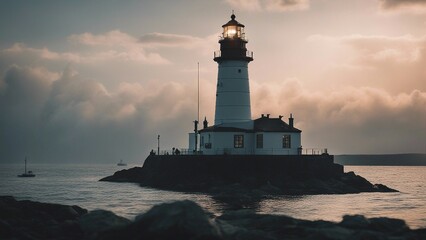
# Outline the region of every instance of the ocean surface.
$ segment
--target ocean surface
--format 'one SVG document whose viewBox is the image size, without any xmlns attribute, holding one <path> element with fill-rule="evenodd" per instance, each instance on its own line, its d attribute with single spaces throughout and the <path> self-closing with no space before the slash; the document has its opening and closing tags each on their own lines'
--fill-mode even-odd
<svg viewBox="0 0 426 240">
<path fill-rule="evenodd" d="M 133 183 L 121 183 L 99 182 L 101 178 L 112 174 L 120 169 L 133 167 L 137 165 L 129 165 L 125 167 L 119 167 L 114 164 L 35 164 L 29 163 L 29 169 L 34 171 L 37 176 L 33 178 L 18 178 L 17 175 L 23 172 L 23 164 L 0 164 L 0 195 L 10 195 L 20 200 L 29 200 L 80 206 L 89 210 L 104 209 L 112 211 L 118 215 L 131 219 L 138 215 L 147 211 L 155 204 L 186 199 L 193 200 L 212 213 L 219 216 L 227 207 L 227 203 L 218 201 L 205 194 L 182 193 L 145 188 Z M 360 214 L 370 217 L 388 217 L 404 219 L 411 228 L 426 228 L 426 166 L 412 166 L 408 167 L 394 166 L 345 166 L 345 171 L 352 171 L 364 177 L 373 183 L 382 183 L 401 192 L 395 193 L 372 193 L 329 195 L 284 196 L 249 204 L 246 208 L 251 208 L 260 213 L 286 215 L 300 219 L 340 221 L 343 215 L 350 214 Z"/>
</svg>

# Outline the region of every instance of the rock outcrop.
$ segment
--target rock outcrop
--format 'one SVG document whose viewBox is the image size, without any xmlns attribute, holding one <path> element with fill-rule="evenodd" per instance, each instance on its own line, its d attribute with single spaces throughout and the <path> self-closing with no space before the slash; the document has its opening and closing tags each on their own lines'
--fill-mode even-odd
<svg viewBox="0 0 426 240">
<path fill-rule="evenodd" d="M 351 239 L 355 240 L 360 239 L 426 239 L 426 229 L 411 230 L 403 220 L 388 218 L 366 218 L 360 215 L 346 215 L 341 222 L 337 223 L 326 221 L 311 221 L 296 219 L 286 216 L 282 216 L 258 214 L 250 210 L 227 211 L 220 216 L 216 217 L 206 212 L 195 203 L 188 200 L 162 204 L 155 206 L 147 212 L 136 217 L 133 222 L 118 216 L 111 212 L 100 210 L 89 212 L 77 206 L 68 206 L 27 201 L 17 201 L 12 197 L 0 197 L 0 239 L 8 240 L 17 239 L 90 239 L 104 240 L 121 239 L 189 239 L 207 240 L 260 239 Z"/>
<path fill-rule="evenodd" d="M 83 236 L 83 232 L 78 222 L 80 217 L 88 212 L 84 209 L 77 206 L 68 206 L 56 204 L 35 202 L 26 200 L 22 201 L 17 201 L 12 197 L 8 196 L 0 197 L 0 239 L 61 239 L 65 240 L 70 239 L 77 239 Z"/>
<path fill-rule="evenodd" d="M 338 170 L 340 165 L 332 163 L 321 167 L 324 169 L 330 168 L 335 170 L 323 170 L 327 172 L 322 174 L 320 169 L 316 169 L 312 167 L 305 173 L 291 172 L 291 171 L 273 167 L 260 169 L 259 167 L 254 167 L 248 171 L 247 165 L 240 170 L 234 166 L 227 170 L 213 169 L 209 168 L 213 163 L 200 167 L 201 162 L 197 165 L 177 166 L 174 163 L 169 166 L 164 164 L 160 165 L 153 164 L 151 159 L 151 163 L 145 163 L 143 167 L 135 167 L 130 169 L 118 171 L 111 176 L 105 177 L 99 181 L 124 182 L 131 182 L 138 183 L 142 186 L 168 190 L 190 192 L 201 192 L 220 197 L 229 193 L 241 193 L 250 195 L 254 197 L 258 196 L 279 195 L 289 194 L 294 195 L 319 194 L 341 194 L 367 192 L 395 192 L 397 191 L 381 184 L 373 184 L 364 178 L 352 172 L 344 173 L 343 170 Z"/>
</svg>

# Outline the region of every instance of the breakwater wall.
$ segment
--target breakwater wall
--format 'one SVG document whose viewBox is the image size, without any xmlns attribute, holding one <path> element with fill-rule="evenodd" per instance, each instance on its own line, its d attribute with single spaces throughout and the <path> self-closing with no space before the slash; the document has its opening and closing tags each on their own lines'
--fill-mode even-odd
<svg viewBox="0 0 426 240">
<path fill-rule="evenodd" d="M 277 184 L 284 183 L 289 180 L 304 179 L 325 179 L 339 177 L 343 174 L 343 166 L 334 163 L 334 155 L 149 155 L 145 161 L 143 167 L 143 180 L 147 185 L 162 186 L 167 186 L 171 184 L 198 185 L 202 184 L 211 185 L 237 183 L 249 185 L 262 185 L 266 183 Z"/>
</svg>

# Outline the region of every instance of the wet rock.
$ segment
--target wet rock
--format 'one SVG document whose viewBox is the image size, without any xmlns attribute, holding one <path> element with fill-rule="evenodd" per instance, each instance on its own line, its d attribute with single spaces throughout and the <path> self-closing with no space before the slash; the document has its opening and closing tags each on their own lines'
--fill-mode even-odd
<svg viewBox="0 0 426 240">
<path fill-rule="evenodd" d="M 44 203 L 29 201 L 18 201 L 11 197 L 0 197 L 0 239 L 75 239 L 82 238 L 83 233 L 79 227 L 77 221 L 79 217 L 86 213 L 88 211 L 77 206 L 69 206 L 57 204 Z"/>
<path fill-rule="evenodd" d="M 168 203 L 157 205 L 150 209 L 147 213 L 137 216 L 133 223 L 121 229 L 109 231 L 100 235 L 98 239 L 106 240 L 107 239 L 200 239 L 211 240 L 222 239 L 221 234 L 217 225 L 202 208 L 192 201 L 185 200 L 171 203 Z"/>
<path fill-rule="evenodd" d="M 80 217 L 79 221 L 78 221 L 81 228 L 86 234 L 92 234 L 98 232 L 104 231 L 108 229 L 117 228 L 123 227 L 131 223 L 131 221 L 125 218 L 116 215 L 112 212 L 104 210 L 94 210 Z"/>
<path fill-rule="evenodd" d="M 144 187 L 152 187 L 166 190 L 190 192 L 201 192 L 209 194 L 218 199 L 221 199 L 236 206 L 249 202 L 255 199 L 259 200 L 269 196 L 288 195 L 331 194 L 341 194 L 367 192 L 398 192 L 382 184 L 373 184 L 364 178 L 352 172 L 345 173 L 341 172 L 337 172 L 333 174 L 316 176 L 315 174 L 307 176 L 284 173 L 271 169 L 262 171 L 270 171 L 274 173 L 272 177 L 266 174 L 254 178 L 251 173 L 243 172 L 236 172 L 228 173 L 226 169 L 225 173 L 213 172 L 217 175 L 212 175 L 211 171 L 205 170 L 206 166 L 197 166 L 204 171 L 205 174 L 194 174 L 199 169 L 195 167 L 193 171 L 186 170 L 175 170 L 176 165 L 168 166 L 165 161 L 157 166 L 156 161 L 150 161 L 150 164 L 141 168 L 138 167 L 119 171 L 108 177 L 103 178 L 99 181 L 126 182 L 135 182 Z M 242 203 L 238 203 L 241 199 Z"/>
<path fill-rule="evenodd" d="M 126 169 L 115 172 L 112 176 L 108 176 L 101 179 L 98 181 L 103 181 L 122 182 L 134 182 L 139 183 L 141 182 L 145 179 L 143 178 L 144 174 L 143 168 L 139 167 L 133 167 L 135 168 Z"/>
<path fill-rule="evenodd" d="M 396 219 L 392 218 L 380 217 L 378 218 L 373 218 L 369 219 L 370 223 L 369 225 L 369 229 L 384 232 L 395 233 L 408 231 L 409 229 L 404 220 Z"/>
<path fill-rule="evenodd" d="M 97 239 L 101 240 L 116 239 L 201 239 L 211 240 L 222 239 L 226 240 L 239 239 L 263 239 L 267 240 L 282 239 L 350 239 L 356 240 L 367 239 L 426 239 L 426 229 L 411 230 L 403 220 L 387 218 L 366 218 L 360 215 L 345 215 L 340 223 L 335 223 L 327 221 L 311 221 L 296 219 L 286 216 L 257 214 L 252 210 L 245 210 L 227 211 L 219 217 L 215 217 L 205 211 L 195 203 L 190 201 L 181 201 L 154 206 L 150 211 L 137 217 L 133 222 L 118 216 L 111 212 L 102 210 L 96 210 L 86 214 L 84 209 L 74 206 L 68 206 L 27 201 L 17 201 L 11 197 L 0 197 L 0 239 Z"/>
<path fill-rule="evenodd" d="M 360 215 L 345 215 L 340 223 L 340 225 L 347 228 L 356 229 L 367 229 L 370 223 L 364 216 Z"/>
</svg>

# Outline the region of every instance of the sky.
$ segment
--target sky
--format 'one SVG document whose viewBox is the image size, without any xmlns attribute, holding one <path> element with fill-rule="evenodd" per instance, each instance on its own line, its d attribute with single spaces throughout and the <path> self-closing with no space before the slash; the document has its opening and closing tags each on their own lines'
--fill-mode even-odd
<svg viewBox="0 0 426 240">
<path fill-rule="evenodd" d="M 302 130 L 302 147 L 307 148 L 327 148 L 331 154 L 367 154 L 426 153 L 426 0 L 226 0 L 126 1 L 108 0 L 44 1 L 2 0 L 0 11 L 0 162 L 21 162 L 27 155 L 33 162 L 88 162 L 111 163 L 122 159 L 127 162 L 142 162 L 151 149 L 156 149 L 159 134 L 161 149 L 188 148 L 188 133 L 193 130 L 193 122 L 197 117 L 197 63 L 200 63 L 200 116 L 213 124 L 217 71 L 217 64 L 213 60 L 213 52 L 219 49 L 218 41 L 222 25 L 229 21 L 233 9 L 238 21 L 244 24 L 249 50 L 254 52 L 254 61 L 249 64 L 252 116 L 257 119 L 263 113 L 269 113 L 273 117 L 294 115 L 296 127 Z"/>
</svg>

